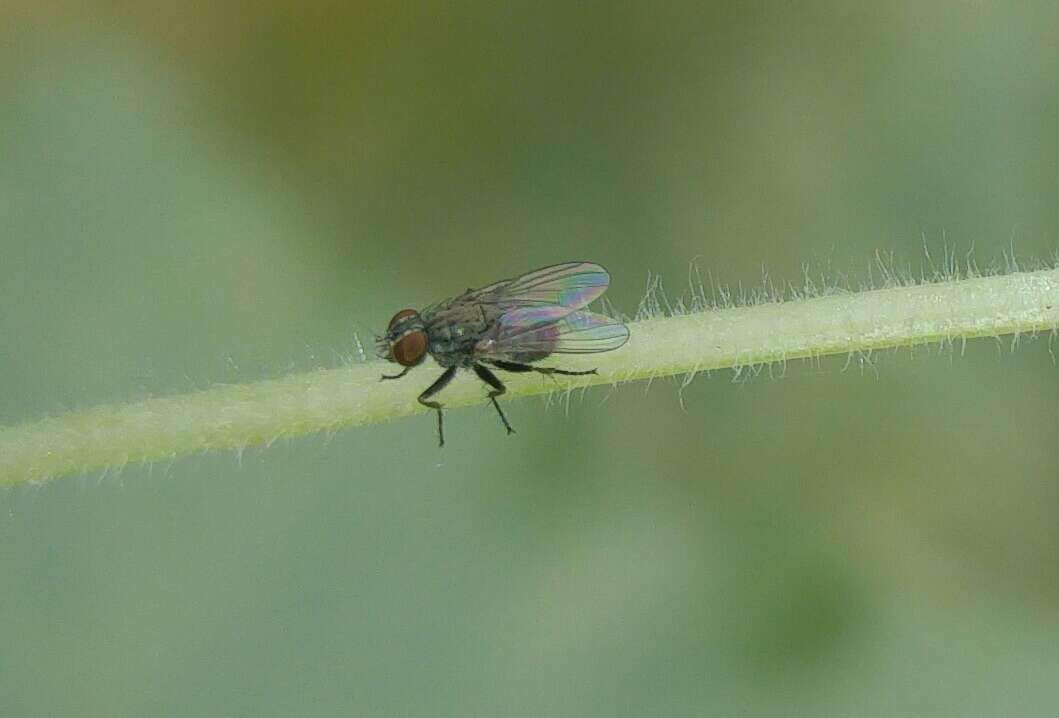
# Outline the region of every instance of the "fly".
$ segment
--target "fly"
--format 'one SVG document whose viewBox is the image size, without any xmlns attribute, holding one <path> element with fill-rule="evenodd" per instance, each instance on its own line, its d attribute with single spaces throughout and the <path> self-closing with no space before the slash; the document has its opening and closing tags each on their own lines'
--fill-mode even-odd
<svg viewBox="0 0 1059 718">
<path fill-rule="evenodd" d="M 627 326 L 617 320 L 583 309 L 607 290 L 611 276 L 600 264 L 575 262 L 551 266 L 464 293 L 421 310 L 403 309 L 394 315 L 384 336 L 376 338 L 377 356 L 405 367 L 398 374 L 382 376 L 383 381 L 402 378 L 429 354 L 445 371 L 417 397 L 420 403 L 437 411 L 439 446 L 444 445 L 442 404 L 432 398 L 452 380 L 458 369 L 471 369 L 489 388 L 488 396 L 508 434 L 515 433 L 497 400 L 507 389 L 494 370 L 516 373 L 535 372 L 547 375 L 594 375 L 597 370 L 573 371 L 533 364 L 553 354 L 582 354 L 609 351 L 623 346 L 630 336 Z"/>
</svg>

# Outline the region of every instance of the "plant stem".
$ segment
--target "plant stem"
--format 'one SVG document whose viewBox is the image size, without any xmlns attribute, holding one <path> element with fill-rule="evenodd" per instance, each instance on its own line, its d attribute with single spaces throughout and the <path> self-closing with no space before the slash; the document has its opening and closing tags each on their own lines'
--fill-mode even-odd
<svg viewBox="0 0 1059 718">
<path fill-rule="evenodd" d="M 674 375 L 693 375 L 700 371 L 751 366 L 833 354 L 855 354 L 883 348 L 1054 330 L 1059 324 L 1059 270 L 1047 270 L 968 278 L 787 301 L 647 318 L 630 323 L 631 339 L 621 350 L 597 355 L 555 357 L 557 364 L 570 369 L 597 367 L 599 374 L 554 381 L 538 375 L 505 375 L 511 397 L 545 394 L 556 390 Z M 385 421 L 427 411 L 416 402 L 416 395 L 436 377 L 432 367 L 421 368 L 402 381 L 380 382 L 378 377 L 394 365 L 372 362 L 341 368 L 315 371 L 243 385 L 227 385 L 184 395 L 166 396 L 130 404 L 101 406 L 0 429 L 0 487 L 43 481 L 60 475 L 155 461 L 215 449 L 239 449 L 281 438 Z M 484 403 L 484 389 L 473 377 L 463 376 L 446 389 L 441 399 L 448 408 Z"/>
</svg>

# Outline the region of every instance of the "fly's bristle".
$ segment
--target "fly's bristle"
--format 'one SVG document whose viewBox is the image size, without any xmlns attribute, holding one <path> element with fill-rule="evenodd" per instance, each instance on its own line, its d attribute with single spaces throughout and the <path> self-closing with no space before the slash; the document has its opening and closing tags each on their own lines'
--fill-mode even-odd
<svg viewBox="0 0 1059 718">
<path fill-rule="evenodd" d="M 385 337 L 375 336 L 375 351 L 377 356 L 381 358 L 387 358 L 390 353 L 390 346 Z"/>
</svg>

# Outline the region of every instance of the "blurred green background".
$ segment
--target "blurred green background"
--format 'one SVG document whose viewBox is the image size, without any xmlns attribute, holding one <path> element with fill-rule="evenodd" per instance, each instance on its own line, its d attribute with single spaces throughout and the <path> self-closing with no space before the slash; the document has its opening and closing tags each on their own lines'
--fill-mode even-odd
<svg viewBox="0 0 1059 718">
<path fill-rule="evenodd" d="M 632 313 L 654 271 L 679 295 L 693 257 L 723 283 L 759 286 L 764 268 L 776 282 L 801 284 L 804 269 L 856 288 L 877 250 L 920 273 L 924 243 L 1002 265 L 1004 251 L 1049 261 L 1059 246 L 1059 11 L 1054 3 L 841 2 L 757 3 L 127 3 L 5 0 L 0 22 L 0 424 L 75 408 L 342 364 L 397 310 L 553 262 L 591 258 L 612 270 L 611 300 Z M 790 364 L 783 379 L 701 376 L 678 398 L 675 381 L 591 391 L 566 411 L 537 399 L 509 404 L 518 435 L 505 437 L 489 405 L 448 415 L 449 446 L 439 453 L 430 416 L 318 437 L 0 492 L 0 716 L 330 716 L 1054 715 L 1059 704 L 1059 398 L 1048 338 L 1010 349 L 1006 341 L 876 354 L 874 367 L 845 367 L 845 358 Z M 407 378 L 410 401 L 435 375 L 424 368 Z"/>
</svg>

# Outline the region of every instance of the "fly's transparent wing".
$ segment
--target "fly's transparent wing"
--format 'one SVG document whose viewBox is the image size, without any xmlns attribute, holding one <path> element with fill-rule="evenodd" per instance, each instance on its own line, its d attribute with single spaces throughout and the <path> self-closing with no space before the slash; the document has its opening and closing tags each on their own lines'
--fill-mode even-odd
<svg viewBox="0 0 1059 718">
<path fill-rule="evenodd" d="M 522 307 L 542 307 L 546 305 L 565 307 L 567 312 L 583 308 L 603 294 L 609 285 L 610 277 L 608 272 L 598 264 L 586 262 L 572 262 L 543 268 L 509 280 L 505 280 L 470 292 L 460 299 L 487 304 L 495 304 L 507 309 Z"/>
<path fill-rule="evenodd" d="M 575 354 L 605 352 L 621 347 L 629 339 L 629 330 L 623 323 L 606 316 L 586 311 L 572 311 L 562 306 L 543 306 L 517 309 L 504 314 L 488 336 L 479 341 L 475 348 L 475 354 L 479 357 L 530 362 L 554 353 Z"/>
</svg>

